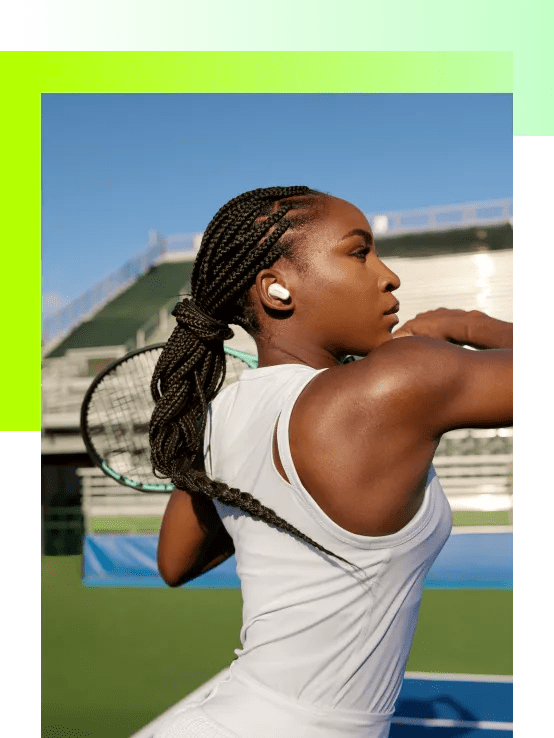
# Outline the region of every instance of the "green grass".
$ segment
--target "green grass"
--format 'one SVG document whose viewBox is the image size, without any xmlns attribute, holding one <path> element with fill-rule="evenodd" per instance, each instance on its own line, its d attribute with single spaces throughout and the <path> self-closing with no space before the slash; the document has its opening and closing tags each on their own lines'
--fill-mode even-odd
<svg viewBox="0 0 554 738">
<path fill-rule="evenodd" d="M 513 625 L 512 605 L 514 593 L 510 590 L 426 590 L 422 600 L 417 628 L 407 666 L 408 671 L 419 671 L 482 674 L 511 675 L 513 671 L 512 629 Z"/>
<path fill-rule="evenodd" d="M 111 517 L 107 516 L 103 517 L 96 516 L 90 518 L 90 528 L 93 533 L 109 533 L 132 532 L 143 532 L 158 533 L 161 525 L 162 516 L 115 516 Z"/>
<path fill-rule="evenodd" d="M 234 648 L 238 647 L 242 605 L 240 590 L 148 589 L 93 589 L 80 586 L 81 556 L 45 557 L 43 561 L 43 597 L 42 610 L 43 632 L 42 660 L 43 706 L 43 738 L 62 738 L 81 735 L 101 738 L 124 738 L 229 664 L 234 657 Z M 71 735 L 67 730 L 82 731 Z"/>
<path fill-rule="evenodd" d="M 125 532 L 158 533 L 161 525 L 162 516 L 114 516 L 110 517 L 92 517 L 90 521 L 91 531 L 95 533 L 120 533 Z M 453 511 L 453 526 L 506 525 L 511 524 L 509 511 Z"/>
<path fill-rule="evenodd" d="M 506 510 L 494 511 L 467 511 L 453 511 L 453 526 L 478 526 L 507 525 L 512 525 L 510 511 Z"/>
<path fill-rule="evenodd" d="M 56 557 L 43 557 L 42 650 L 43 723 L 42 738 L 125 738 L 229 664 L 239 643 L 242 601 L 239 590 L 149 589 L 86 588 L 81 586 L 81 556 Z M 511 674 L 511 591 L 465 591 L 431 590 L 424 593 L 418 627 L 408 666 L 411 671 L 425 671 Z"/>
</svg>

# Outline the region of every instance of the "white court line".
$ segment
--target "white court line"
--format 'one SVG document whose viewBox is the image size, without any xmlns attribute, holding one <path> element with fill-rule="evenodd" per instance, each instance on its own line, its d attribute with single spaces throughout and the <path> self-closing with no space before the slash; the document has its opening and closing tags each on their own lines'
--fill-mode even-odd
<svg viewBox="0 0 554 738">
<path fill-rule="evenodd" d="M 513 532 L 513 525 L 499 525 L 497 526 L 453 526 L 451 534 L 484 533 L 500 533 Z"/>
<path fill-rule="evenodd" d="M 392 723 L 417 726 L 455 728 L 467 728 L 487 730 L 513 731 L 513 723 L 507 722 L 481 721 L 463 721 L 451 719 L 427 718 L 410 718 L 392 717 Z"/>
<path fill-rule="evenodd" d="M 224 679 L 229 673 L 228 666 L 185 697 L 138 731 L 129 738 L 153 738 L 155 730 L 160 728 L 163 722 L 193 702 L 200 702 L 205 699 L 219 681 Z M 513 677 L 502 675 L 484 675 L 414 672 L 405 672 L 405 679 L 413 679 L 435 681 L 464 681 L 487 682 L 502 682 L 509 683 L 513 682 Z M 432 719 L 402 718 L 393 718 L 393 721 L 412 725 L 426 725 L 440 727 L 471 727 L 487 729 L 489 725 L 499 730 L 512 730 L 502 726 L 513 725 L 509 723 L 497 723 L 482 721 L 474 723 L 448 720 Z"/>
<path fill-rule="evenodd" d="M 411 679 L 437 681 L 457 681 L 480 682 L 490 682 L 513 683 L 513 676 L 503 675 L 462 674 L 452 673 L 440 673 L 418 672 L 405 672 L 405 679 Z"/>
</svg>

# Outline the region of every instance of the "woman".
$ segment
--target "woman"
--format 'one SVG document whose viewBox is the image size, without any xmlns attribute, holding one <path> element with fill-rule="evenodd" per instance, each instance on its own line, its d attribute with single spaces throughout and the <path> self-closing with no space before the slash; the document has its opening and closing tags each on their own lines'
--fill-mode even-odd
<svg viewBox="0 0 554 738">
<path fill-rule="evenodd" d="M 228 675 L 203 702 L 176 713 L 156 733 L 156 738 L 184 736 L 259 738 L 386 738 L 414 633 L 425 576 L 451 532 L 451 512 L 431 463 L 442 433 L 458 427 L 505 427 L 512 422 L 511 326 L 476 311 L 439 310 L 418 316 L 396 332 L 399 278 L 377 257 L 369 224 L 362 212 L 348 202 L 304 187 L 274 188 L 246 192 L 223 206 L 206 229 L 191 278 L 191 299 L 180 302 L 174 313 L 178 323 L 161 357 L 151 384 L 156 405 L 150 428 L 153 468 L 176 484 L 160 530 L 158 561 L 161 576 L 172 587 L 214 567 L 235 551 L 243 598 L 242 648 Z M 223 341 L 232 336 L 229 324 L 243 326 L 256 340 L 260 367 L 245 372 L 237 383 L 218 393 L 224 364 Z M 365 358 L 342 365 L 348 354 Z M 491 350 L 471 352 L 460 345 Z"/>
</svg>

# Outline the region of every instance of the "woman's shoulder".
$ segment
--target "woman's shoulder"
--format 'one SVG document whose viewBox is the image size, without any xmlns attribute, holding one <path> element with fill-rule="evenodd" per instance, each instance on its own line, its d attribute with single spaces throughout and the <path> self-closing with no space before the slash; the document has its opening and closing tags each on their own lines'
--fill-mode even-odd
<svg viewBox="0 0 554 738">
<path fill-rule="evenodd" d="M 292 410 L 289 427 L 290 452 L 302 484 L 330 518 L 347 530 L 367 535 L 382 535 L 396 532 L 410 520 L 419 508 L 438 439 L 436 430 L 452 372 L 450 365 L 458 360 L 456 352 L 474 353 L 438 340 L 410 337 L 387 342 L 362 360 L 331 368 L 317 375 L 300 394 Z"/>
<path fill-rule="evenodd" d="M 395 403 L 405 407 L 408 399 L 425 398 L 431 392 L 447 391 L 449 385 L 469 351 L 437 339 L 413 337 L 391 340 L 380 346 L 363 359 L 334 367 L 317 375 L 297 399 L 297 414 L 306 413 L 309 424 L 320 420 L 347 415 L 350 421 L 360 413 L 364 414 L 369 410 L 384 404 L 389 408 Z"/>
<path fill-rule="evenodd" d="M 307 424 L 320 424 L 318 418 L 326 419 L 338 427 L 346 421 L 350 427 L 354 420 L 362 421 L 381 413 L 385 423 L 437 438 L 448 430 L 465 427 L 498 427 L 511 425 L 512 405 L 512 351 L 500 350 L 475 351 L 440 339 L 422 337 L 403 337 L 386 342 L 362 360 L 333 368 L 317 377 L 299 397 L 298 414 L 304 417 Z M 323 405 L 327 409 L 322 416 L 320 410 Z"/>
</svg>

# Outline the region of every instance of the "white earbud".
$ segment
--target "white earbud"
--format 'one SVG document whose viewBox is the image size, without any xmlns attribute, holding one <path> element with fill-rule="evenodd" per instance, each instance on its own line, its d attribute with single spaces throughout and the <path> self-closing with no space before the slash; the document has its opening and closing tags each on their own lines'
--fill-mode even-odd
<svg viewBox="0 0 554 738">
<path fill-rule="evenodd" d="M 268 294 L 273 297 L 283 300 L 287 300 L 290 298 L 290 294 L 288 290 L 279 284 L 277 283 L 272 283 L 268 289 Z"/>
</svg>

